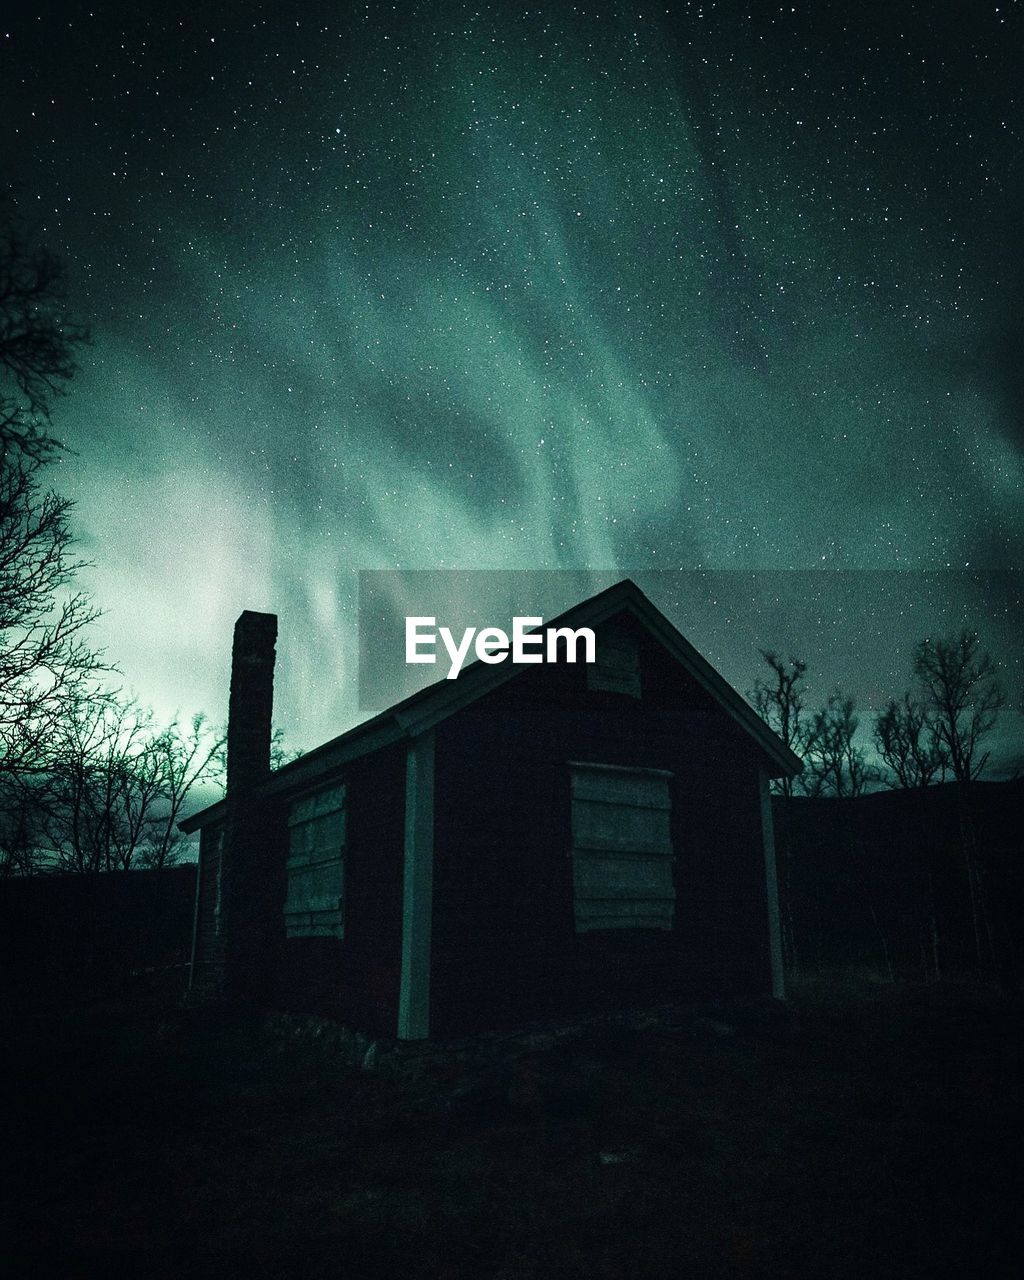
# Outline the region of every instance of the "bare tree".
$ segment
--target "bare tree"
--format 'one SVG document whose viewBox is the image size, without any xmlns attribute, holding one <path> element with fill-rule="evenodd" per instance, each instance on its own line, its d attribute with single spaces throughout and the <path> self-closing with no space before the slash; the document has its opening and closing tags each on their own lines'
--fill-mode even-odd
<svg viewBox="0 0 1024 1280">
<path fill-rule="evenodd" d="M 66 708 L 53 746 L 49 772 L 39 790 L 48 847 L 61 870 L 87 872 L 127 869 L 141 836 L 145 815 L 157 791 L 156 771 L 148 752 L 149 719 L 135 703 L 123 703 L 113 694 L 90 693 Z"/>
<path fill-rule="evenodd" d="M 776 651 L 763 649 L 759 652 L 769 668 L 770 675 L 756 680 L 748 696 L 756 711 L 795 754 L 802 757 L 806 748 L 808 730 L 804 717 L 804 696 L 803 683 L 806 672 L 806 663 L 792 656 L 787 663 Z M 790 803 L 794 790 L 794 780 L 788 776 L 774 781 L 770 785 L 784 797 L 785 819 L 777 832 L 776 851 L 784 963 L 787 969 L 793 970 L 798 964 L 797 934 L 794 913 L 794 876 L 793 853 L 789 832 Z"/>
<path fill-rule="evenodd" d="M 749 697 L 756 711 L 795 754 L 802 756 L 807 746 L 808 730 L 804 717 L 804 692 L 802 686 L 806 671 L 806 662 L 791 657 L 787 663 L 773 650 L 759 650 L 771 673 L 768 679 L 757 678 Z M 787 796 L 793 795 L 793 779 L 787 777 L 778 781 L 780 791 Z"/>
<path fill-rule="evenodd" d="M 110 669 L 87 640 L 87 629 L 99 614 L 85 593 L 74 589 L 75 578 L 85 564 L 74 555 L 69 522 L 71 503 L 44 487 L 40 471 L 60 447 L 51 430 L 51 408 L 75 374 L 75 349 L 89 338 L 86 329 L 67 318 L 65 268 L 51 252 L 35 244 L 17 223 L 10 198 L 0 193 L 0 873 L 27 872 L 46 864 L 81 871 L 164 865 L 175 858 L 179 840 L 175 826 L 192 787 L 214 776 L 223 765 L 223 741 L 199 715 L 185 729 L 176 722 L 158 729 L 151 713 L 97 682 Z"/>
<path fill-rule="evenodd" d="M 924 703 L 906 691 L 900 700 L 892 699 L 874 721 L 874 739 L 880 755 L 890 772 L 890 786 L 907 790 L 923 788 L 944 779 L 949 761 L 948 753 L 940 738 L 935 724 Z M 927 836 L 923 809 L 918 807 L 918 824 L 920 843 L 920 860 L 925 870 L 925 882 L 920 902 L 922 917 L 922 937 L 928 938 L 928 949 L 925 954 L 925 969 L 938 981 L 942 972 L 940 928 L 936 899 L 934 862 L 935 851 Z"/>
<path fill-rule="evenodd" d="M 907 789 L 926 786 L 934 781 L 943 779 L 949 763 L 949 754 L 942 741 L 936 725 L 924 704 L 912 697 L 910 693 L 904 693 L 902 700 L 891 699 L 885 709 L 876 716 L 873 729 L 874 739 L 880 755 L 895 777 L 895 785 Z"/>
<path fill-rule="evenodd" d="M 175 862 L 183 839 L 176 826 L 193 789 L 204 784 L 222 782 L 226 771 L 226 733 L 211 726 L 205 715 L 200 713 L 193 716 L 186 730 L 176 720 L 153 739 L 152 749 L 157 761 L 160 780 L 160 802 L 153 813 L 148 842 L 142 854 L 142 864 L 149 867 L 162 867 Z"/>
<path fill-rule="evenodd" d="M 270 760 L 271 769 L 276 770 L 300 758 L 305 753 L 300 749 L 287 747 L 283 730 L 279 727 L 274 727 L 271 735 Z M 226 729 L 223 733 L 226 740 Z"/>
<path fill-rule="evenodd" d="M 914 653 L 914 670 L 920 684 L 928 713 L 939 741 L 948 754 L 949 766 L 957 782 L 964 785 L 979 777 L 988 763 L 990 752 L 982 750 L 982 743 L 994 726 L 1006 698 L 990 654 L 980 650 L 980 639 L 976 633 L 965 630 L 958 635 L 919 643 Z"/>
<path fill-rule="evenodd" d="M 63 264 L 49 250 L 33 243 L 15 218 L 10 193 L 0 193 L 0 452 L 6 461 L 18 455 L 40 460 L 50 457 L 59 446 L 51 433 L 51 401 L 63 394 L 76 369 L 75 348 L 88 341 L 87 329 L 67 317 L 66 276 Z"/>
<path fill-rule="evenodd" d="M 40 839 L 39 785 L 51 770 L 53 745 L 71 708 L 81 703 L 105 664 L 87 640 L 87 629 L 98 614 L 85 594 L 74 589 L 75 576 L 84 564 L 74 555 L 69 524 L 70 502 L 45 488 L 40 469 L 59 447 L 51 432 L 51 402 L 63 394 L 75 369 L 74 348 L 88 338 L 84 328 L 67 320 L 64 270 L 57 258 L 22 233 L 13 214 L 11 199 L 0 194 L 0 872 L 30 870 Z"/>
<path fill-rule="evenodd" d="M 949 759 L 949 765 L 958 787 L 961 842 L 970 901 L 976 962 L 980 970 L 998 967 L 990 913 L 970 786 L 983 772 L 991 756 L 982 744 L 994 727 L 1006 697 L 990 653 L 981 650 L 979 635 L 966 629 L 957 635 L 920 643 L 914 653 L 914 669 L 935 731 Z"/>
<path fill-rule="evenodd" d="M 59 869 L 78 872 L 128 870 L 134 866 L 161 867 L 174 862 L 181 839 L 175 827 L 193 786 L 221 775 L 223 762 L 223 738 L 212 732 L 201 714 L 184 731 L 177 722 L 159 729 L 151 712 L 113 692 L 95 693 L 69 708 L 53 748 L 49 773 L 38 782 L 37 795 L 47 849 Z"/>
<path fill-rule="evenodd" d="M 877 779 L 877 771 L 866 763 L 863 750 L 855 741 L 859 722 L 853 698 L 843 696 L 837 691 L 830 695 L 825 706 L 812 717 L 806 742 L 804 786 L 809 795 L 842 797 L 862 795 L 869 784 Z"/>
<path fill-rule="evenodd" d="M 82 697 L 86 687 L 105 667 L 100 655 L 87 643 L 86 630 L 98 615 L 86 595 L 71 588 L 82 562 L 73 555 L 68 520 L 69 502 L 40 487 L 38 460 L 21 458 L 0 466 L 0 782 L 46 770 L 49 744 L 69 705 Z"/>
<path fill-rule="evenodd" d="M 38 853 L 43 839 L 36 787 L 18 775 L 12 775 L 0 780 L 0 877 L 29 874 L 37 869 Z"/>
</svg>

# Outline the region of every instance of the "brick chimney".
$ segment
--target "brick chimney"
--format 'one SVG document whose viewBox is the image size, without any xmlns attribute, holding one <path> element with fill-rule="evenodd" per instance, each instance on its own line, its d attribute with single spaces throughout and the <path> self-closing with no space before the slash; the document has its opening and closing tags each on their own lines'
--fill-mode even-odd
<svg viewBox="0 0 1024 1280">
<path fill-rule="evenodd" d="M 273 701 L 273 682 L 278 621 L 276 615 L 245 610 L 239 617 L 234 628 L 229 706 L 226 789 L 229 797 L 242 794 L 266 779 L 270 771 L 271 725 Z"/>
<path fill-rule="evenodd" d="M 281 915 L 286 834 L 281 831 L 281 817 L 271 800 L 261 793 L 258 786 L 269 777 L 275 653 L 278 621 L 276 615 L 245 611 L 240 615 L 234 628 L 227 741 L 226 818 L 222 859 L 221 924 L 224 961 L 225 994 L 232 1003 L 259 1005 L 267 1000 L 271 978 L 273 952 L 284 922 Z"/>
</svg>

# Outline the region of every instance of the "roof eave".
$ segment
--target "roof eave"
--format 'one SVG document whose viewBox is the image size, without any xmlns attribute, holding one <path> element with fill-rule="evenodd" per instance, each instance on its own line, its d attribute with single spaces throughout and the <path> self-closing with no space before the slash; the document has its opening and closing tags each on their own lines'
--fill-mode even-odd
<svg viewBox="0 0 1024 1280">
<path fill-rule="evenodd" d="M 509 663 L 487 665 L 475 661 L 459 680 L 437 682 L 389 712 L 385 712 L 331 740 L 273 773 L 261 791 L 276 795 L 300 791 L 339 767 L 392 743 L 416 737 L 522 672 Z M 769 762 L 768 777 L 792 777 L 802 771 L 802 760 L 792 752 L 728 682 L 696 650 L 630 579 L 626 579 L 544 623 L 544 627 L 599 623 L 625 609 L 633 614 L 704 689 L 711 694 L 738 726 L 760 747 Z M 226 798 L 179 823 L 179 830 L 189 834 L 226 816 Z"/>
</svg>

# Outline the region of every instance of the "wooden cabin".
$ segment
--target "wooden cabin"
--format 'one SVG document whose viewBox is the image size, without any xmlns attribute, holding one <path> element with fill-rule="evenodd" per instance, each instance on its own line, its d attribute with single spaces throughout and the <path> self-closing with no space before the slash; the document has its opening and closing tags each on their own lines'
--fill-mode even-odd
<svg viewBox="0 0 1024 1280">
<path fill-rule="evenodd" d="M 276 617 L 246 612 L 237 623 L 233 651 L 227 797 L 181 825 L 201 835 L 191 986 L 199 998 L 223 998 L 336 1017 L 358 1031 L 407 1039 L 439 1037 L 667 1002 L 784 993 L 768 779 L 797 773 L 801 763 L 632 582 L 624 580 L 547 624 L 595 630 L 596 663 L 468 666 L 455 681 L 442 680 L 276 771 L 268 768 Z"/>
</svg>

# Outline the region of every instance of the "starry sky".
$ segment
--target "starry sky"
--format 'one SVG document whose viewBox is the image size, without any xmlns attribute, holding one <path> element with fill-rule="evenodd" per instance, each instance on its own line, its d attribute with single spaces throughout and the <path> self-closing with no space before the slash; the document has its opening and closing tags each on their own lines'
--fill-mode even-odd
<svg viewBox="0 0 1024 1280">
<path fill-rule="evenodd" d="M 224 712 L 231 625 L 242 607 L 280 613 L 278 717 L 292 744 L 308 748 L 356 720 L 356 571 L 374 569 L 560 570 L 581 596 L 628 572 L 741 690 L 757 675 L 759 645 L 802 654 L 817 697 L 840 681 L 868 706 L 903 690 L 915 640 L 967 623 L 997 655 L 1014 705 L 1022 704 L 1021 581 L 1024 553 L 1024 318 L 1019 12 L 1013 3 L 567 5 L 239 3 L 10 4 L 0 22 L 2 166 L 22 214 L 68 265 L 72 304 L 95 338 L 54 424 L 70 449 L 51 481 L 76 500 L 76 527 L 104 617 L 98 635 L 133 687 L 160 710 Z M 1009 713 L 1002 738 L 1021 741 L 1022 716 Z"/>
</svg>

